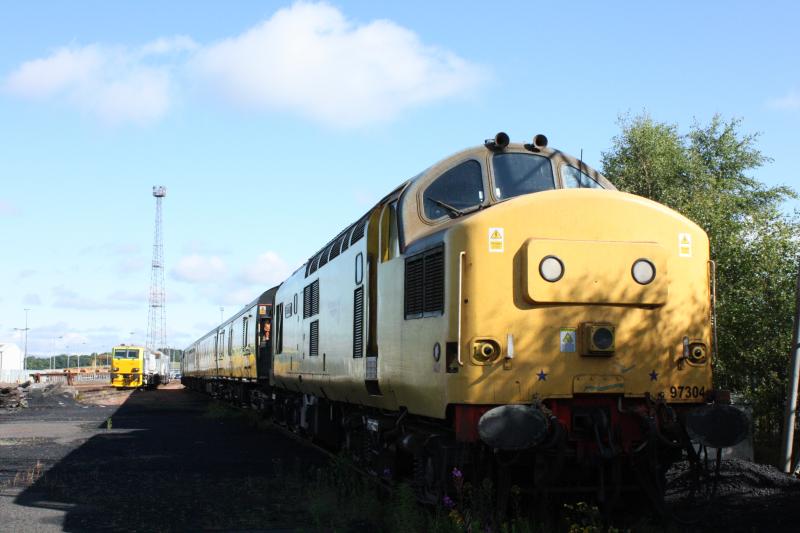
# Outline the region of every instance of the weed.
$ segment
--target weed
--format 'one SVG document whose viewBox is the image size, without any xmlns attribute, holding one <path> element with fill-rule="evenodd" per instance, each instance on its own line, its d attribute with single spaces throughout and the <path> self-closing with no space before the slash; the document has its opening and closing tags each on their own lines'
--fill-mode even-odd
<svg viewBox="0 0 800 533">
<path fill-rule="evenodd" d="M 32 485 L 40 478 L 41 478 L 44 472 L 44 465 L 41 461 L 37 460 L 35 464 L 24 471 L 18 472 L 15 475 L 13 479 L 8 482 L 8 486 L 13 487 L 27 487 Z"/>
</svg>

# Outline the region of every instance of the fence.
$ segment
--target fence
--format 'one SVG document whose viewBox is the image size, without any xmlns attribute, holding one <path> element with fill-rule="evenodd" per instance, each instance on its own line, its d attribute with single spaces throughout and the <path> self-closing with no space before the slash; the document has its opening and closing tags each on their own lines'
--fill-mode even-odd
<svg viewBox="0 0 800 533">
<path fill-rule="evenodd" d="M 78 383 L 110 383 L 110 376 L 109 372 L 60 372 L 29 372 L 27 376 L 35 382 L 40 383 L 64 383 L 70 385 Z"/>
<path fill-rule="evenodd" d="M 31 379 L 29 375 L 30 371 L 26 370 L 16 369 L 2 369 L 0 372 L 0 383 L 21 383 Z"/>
<path fill-rule="evenodd" d="M 10 370 L 5 369 L 0 371 L 0 383 L 15 384 L 23 383 L 27 381 L 46 383 L 62 383 L 66 384 L 83 383 L 110 383 L 110 377 L 109 372 L 105 371 L 97 372 L 70 372 L 70 373 L 55 371 Z"/>
</svg>

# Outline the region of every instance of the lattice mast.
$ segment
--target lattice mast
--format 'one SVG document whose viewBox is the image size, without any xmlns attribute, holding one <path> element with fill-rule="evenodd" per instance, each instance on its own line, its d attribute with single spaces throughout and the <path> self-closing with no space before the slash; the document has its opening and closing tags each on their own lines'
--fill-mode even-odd
<svg viewBox="0 0 800 533">
<path fill-rule="evenodd" d="M 148 326 L 146 347 L 153 353 L 166 347 L 166 325 L 164 269 L 162 223 L 162 200 L 166 195 L 166 188 L 162 186 L 154 186 L 152 193 L 156 200 L 155 224 L 151 273 L 151 281 L 149 295 Z"/>
</svg>

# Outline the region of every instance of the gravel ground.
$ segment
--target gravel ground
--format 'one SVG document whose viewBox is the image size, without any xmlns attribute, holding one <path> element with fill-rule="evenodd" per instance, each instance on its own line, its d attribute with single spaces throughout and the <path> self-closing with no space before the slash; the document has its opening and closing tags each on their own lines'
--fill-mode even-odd
<svg viewBox="0 0 800 533">
<path fill-rule="evenodd" d="M 736 459 L 729 459 L 722 462 L 717 493 L 713 504 L 707 512 L 702 524 L 709 531 L 773 532 L 778 531 L 795 532 L 800 530 L 800 479 L 784 474 L 773 466 L 753 463 Z"/>
<path fill-rule="evenodd" d="M 70 391 L 30 392 L 28 398 L 30 407 L 0 414 L 0 522 L 2 531 L 184 531 L 213 530 L 280 531 L 304 529 L 310 520 L 298 495 L 302 495 L 302 479 L 308 465 L 320 465 L 325 458 L 270 428 L 256 430 L 240 416 L 233 416 L 208 398 L 172 384 L 154 391 L 125 392 L 84 390 L 76 401 Z"/>
<path fill-rule="evenodd" d="M 233 411 L 199 394 L 185 390 L 177 383 L 151 391 L 116 391 L 103 387 L 59 388 L 34 388 L 27 392 L 28 408 L 0 411 L 0 531 L 291 531 L 313 529 L 304 499 L 310 468 L 325 463 L 324 456 L 271 428 L 255 429 L 244 411 Z M 703 520 L 695 526 L 666 527 L 670 531 L 800 531 L 800 479 L 782 474 L 773 467 L 736 460 L 724 460 L 715 502 L 703 511 Z"/>
</svg>

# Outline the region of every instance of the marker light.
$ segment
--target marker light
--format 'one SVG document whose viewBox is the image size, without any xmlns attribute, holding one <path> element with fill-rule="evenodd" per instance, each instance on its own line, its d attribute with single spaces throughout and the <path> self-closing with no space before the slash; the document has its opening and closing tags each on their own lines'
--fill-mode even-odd
<svg viewBox="0 0 800 533">
<path fill-rule="evenodd" d="M 655 267 L 652 262 L 646 259 L 639 259 L 634 262 L 631 270 L 632 276 L 637 283 L 644 285 L 651 283 L 655 277 L 656 273 Z"/>
<path fill-rule="evenodd" d="M 561 279 L 564 274 L 564 266 L 562 262 L 558 257 L 550 255 L 542 259 L 539 266 L 539 271 L 542 278 L 549 282 L 555 282 Z"/>
</svg>

